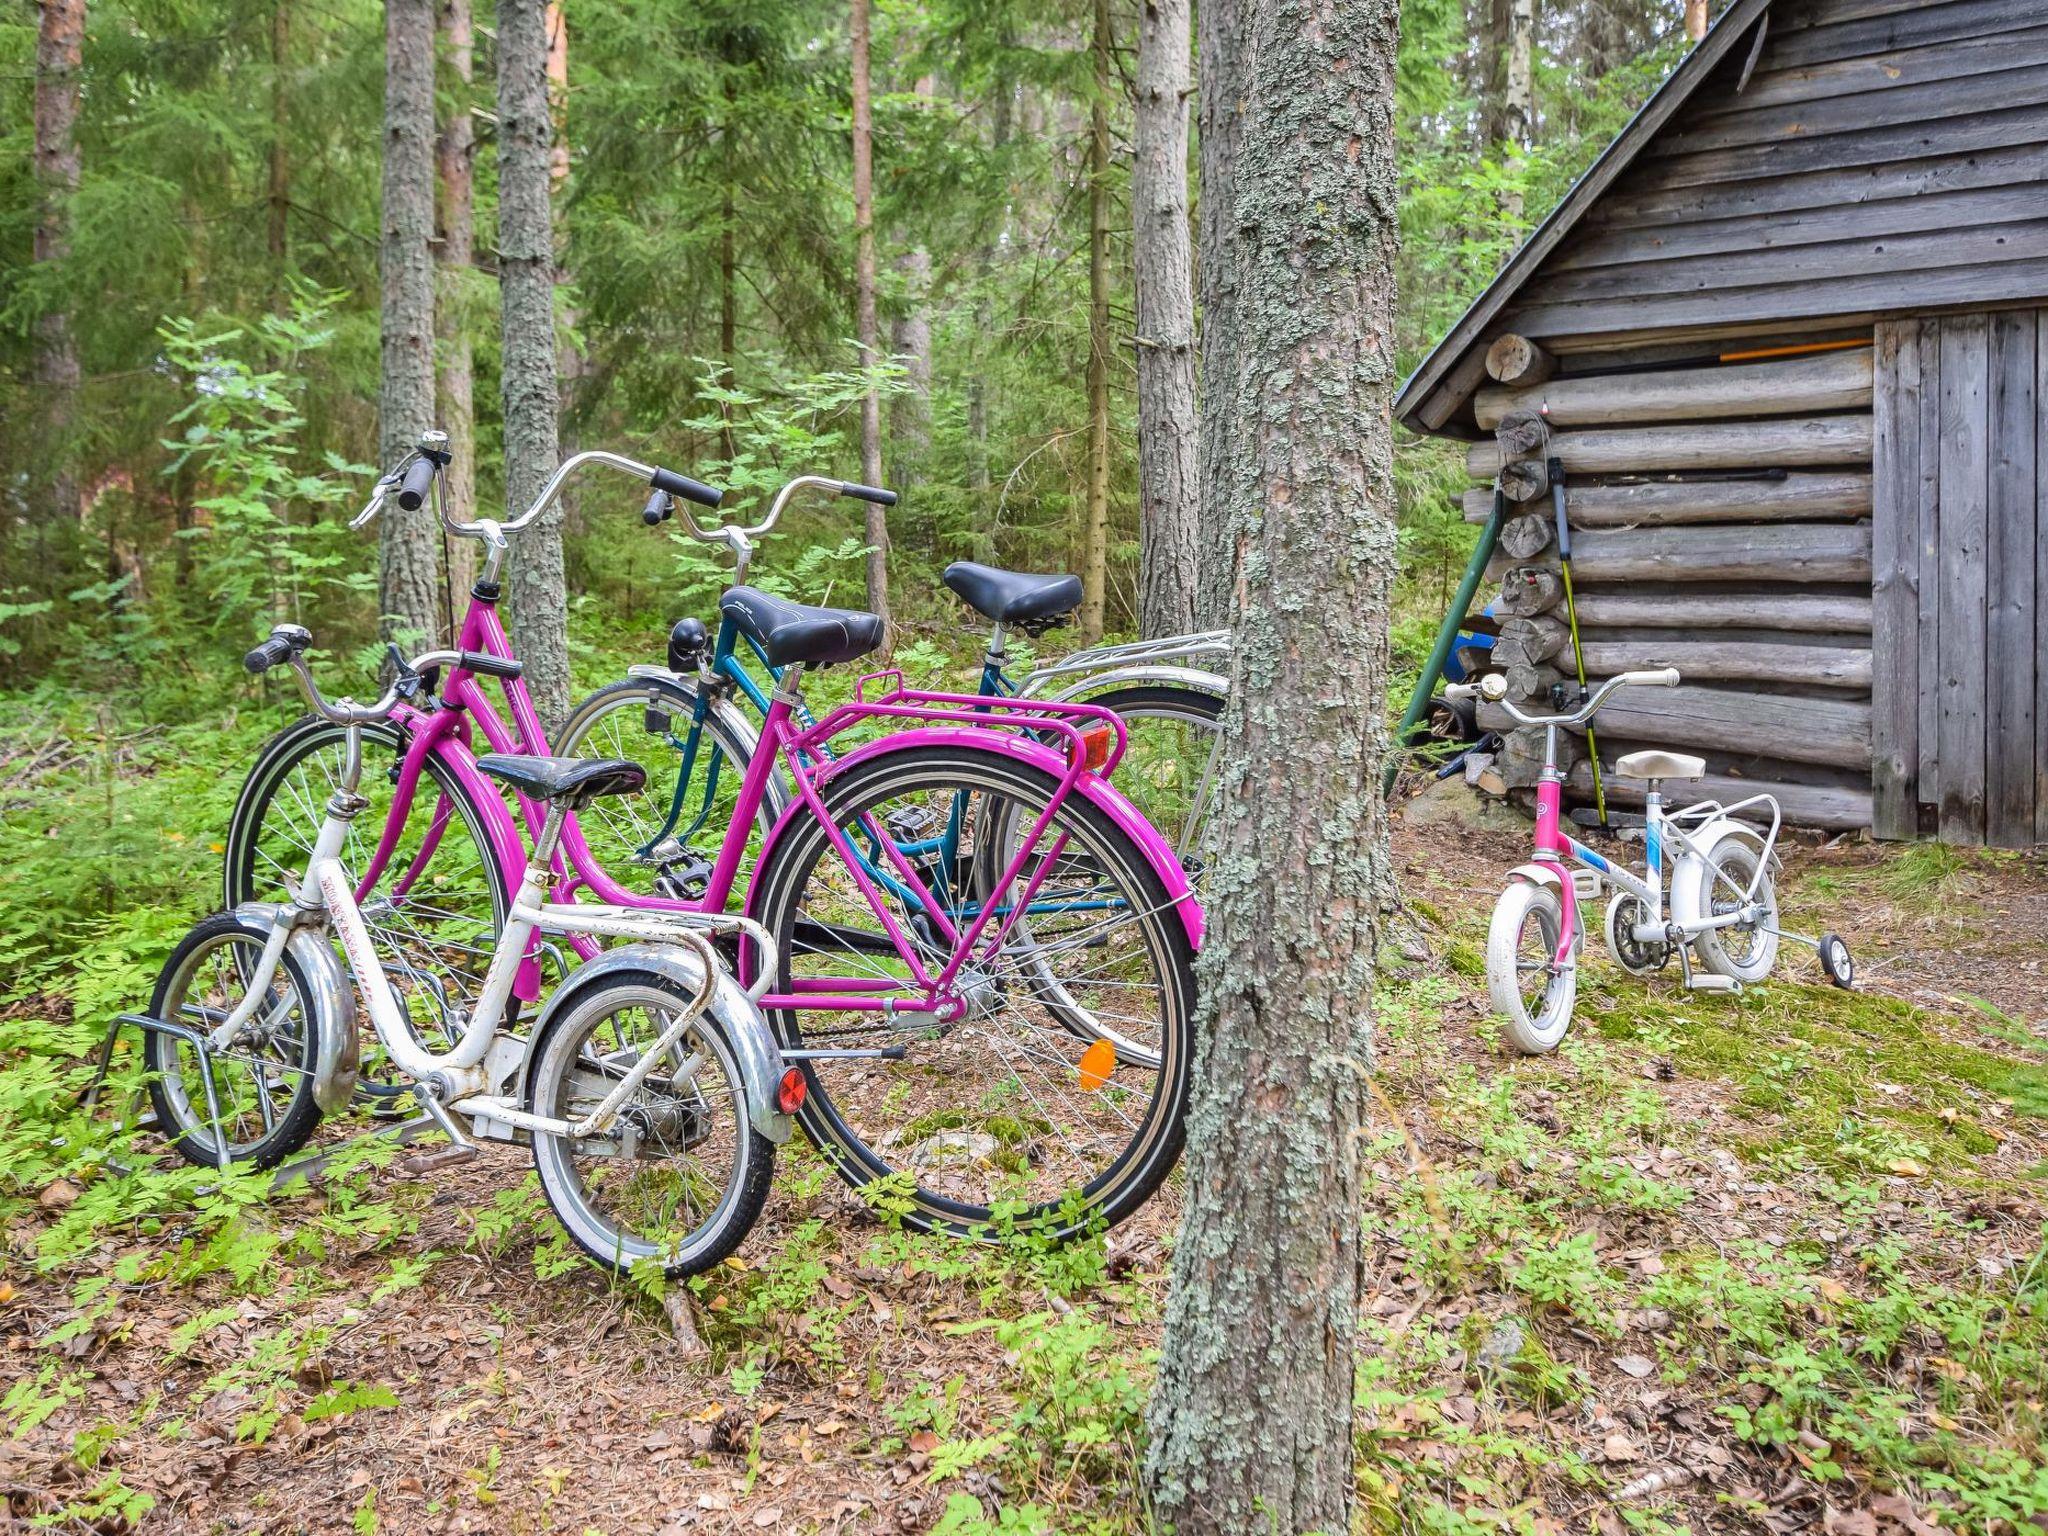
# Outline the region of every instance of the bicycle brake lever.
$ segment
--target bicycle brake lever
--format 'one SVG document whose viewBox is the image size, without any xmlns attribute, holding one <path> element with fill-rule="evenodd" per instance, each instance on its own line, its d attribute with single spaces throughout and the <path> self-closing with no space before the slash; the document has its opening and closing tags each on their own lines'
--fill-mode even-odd
<svg viewBox="0 0 2048 1536">
<path fill-rule="evenodd" d="M 398 483 L 397 477 L 386 475 L 377 480 L 371 501 L 346 524 L 350 531 L 359 531 L 372 522 L 381 511 L 388 495 Z"/>
<path fill-rule="evenodd" d="M 418 696 L 424 683 L 424 677 L 411 666 L 395 643 L 387 643 L 387 654 L 395 675 L 394 690 L 398 698 L 410 702 Z"/>
</svg>

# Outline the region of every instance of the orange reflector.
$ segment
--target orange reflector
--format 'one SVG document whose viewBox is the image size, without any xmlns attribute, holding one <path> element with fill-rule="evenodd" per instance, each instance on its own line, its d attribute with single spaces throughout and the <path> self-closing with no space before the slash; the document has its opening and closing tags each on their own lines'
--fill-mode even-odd
<svg viewBox="0 0 2048 1536">
<path fill-rule="evenodd" d="M 780 1108 L 784 1113 L 793 1113 L 803 1104 L 807 1091 L 805 1078 L 799 1068 L 791 1067 L 785 1071 L 779 1083 L 777 1101 Z"/>
<path fill-rule="evenodd" d="M 1098 1039 L 1083 1052 L 1079 1062 L 1080 1085 L 1086 1090 L 1092 1091 L 1103 1086 L 1116 1070 L 1117 1060 L 1114 1044 L 1106 1039 Z"/>
<path fill-rule="evenodd" d="M 1102 726 L 1081 732 L 1085 750 L 1084 765 L 1090 771 L 1100 771 L 1109 760 L 1114 738 L 1113 730 L 1108 726 Z"/>
</svg>

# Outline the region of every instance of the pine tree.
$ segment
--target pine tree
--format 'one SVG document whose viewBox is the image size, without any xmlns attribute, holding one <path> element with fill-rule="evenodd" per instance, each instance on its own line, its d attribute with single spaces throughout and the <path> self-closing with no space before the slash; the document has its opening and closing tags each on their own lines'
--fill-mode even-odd
<svg viewBox="0 0 2048 1536">
<path fill-rule="evenodd" d="M 1360 1290 L 1361 1127 L 1373 1050 L 1371 1013 L 1380 912 L 1392 888 L 1381 792 L 1389 603 L 1396 558 L 1390 402 L 1398 378 L 1393 353 L 1397 0 L 1240 0 L 1220 48 L 1202 51 L 1203 93 L 1241 106 L 1225 209 L 1205 226 L 1204 260 L 1220 259 L 1235 280 L 1224 369 L 1204 376 L 1209 402 L 1240 424 L 1233 456 L 1203 488 L 1208 521 L 1228 550 L 1234 647 L 1204 945 L 1187 1153 L 1187 1204 L 1174 1259 L 1146 1469 L 1158 1520 L 1180 1534 L 1351 1530 L 1354 1337 Z"/>
<path fill-rule="evenodd" d="M 387 467 L 397 462 L 433 424 L 435 399 L 434 344 L 434 262 L 431 243 L 434 225 L 434 17 L 432 0 L 386 0 L 386 80 L 381 259 L 382 290 L 379 461 Z M 439 633 L 440 601 L 438 516 L 431 500 L 409 512 L 388 501 L 381 520 L 379 602 L 384 634 L 411 648 Z"/>
<path fill-rule="evenodd" d="M 554 308 L 555 266 L 551 205 L 551 127 L 547 72 L 548 37 L 545 0 L 500 0 L 498 15 L 499 256 L 502 327 L 502 384 L 507 516 L 516 516 L 530 505 L 558 464 L 559 402 Z M 511 626 L 538 714 L 545 729 L 557 729 L 567 713 L 570 697 L 561 506 L 557 503 L 518 536 L 508 562 L 506 592 Z"/>
<path fill-rule="evenodd" d="M 870 70 L 871 16 L 869 0 L 852 0 L 850 37 L 851 43 L 852 173 L 856 239 L 857 338 L 866 366 L 881 363 L 876 293 L 872 150 L 873 132 Z M 865 534 L 868 551 L 865 562 L 867 609 L 889 621 L 889 603 L 887 575 L 888 530 L 883 507 L 866 503 Z M 882 483 L 879 392 L 872 387 L 863 394 L 860 412 L 860 454 L 863 481 L 874 486 Z"/>
<path fill-rule="evenodd" d="M 447 105 L 436 147 L 440 231 L 435 319 L 438 355 L 437 419 L 448 436 L 452 462 L 444 472 L 443 491 L 450 516 L 457 522 L 472 522 L 477 514 L 473 348 L 467 323 L 466 302 L 474 255 L 474 168 L 476 145 L 470 98 L 474 77 L 474 24 L 469 0 L 439 0 L 440 49 L 449 69 L 444 83 Z M 476 569 L 477 545 L 467 539 L 443 538 L 450 628 L 457 624 Z"/>
<path fill-rule="evenodd" d="M 70 253 L 71 201 L 80 184 L 81 164 L 76 135 L 86 17 L 86 0 L 41 0 L 35 69 L 34 154 L 40 202 L 33 239 L 33 258 L 38 263 L 61 263 Z M 44 522 L 74 521 L 81 511 L 81 493 L 70 436 L 81 373 L 69 309 L 53 305 L 35 321 L 35 379 L 42 399 L 43 425 L 40 448 Z"/>
<path fill-rule="evenodd" d="M 1109 0 L 1095 0 L 1091 53 L 1092 61 L 1088 170 L 1089 244 L 1089 348 L 1087 374 L 1089 438 L 1082 567 L 1083 593 L 1079 624 L 1085 642 L 1101 640 L 1108 580 L 1110 417 L 1108 369 L 1111 346 L 1109 300 L 1109 202 L 1110 134 L 1108 113 L 1112 40 Z"/>
<path fill-rule="evenodd" d="M 1195 628 L 1202 547 L 1199 530 L 1193 271 L 1187 188 L 1188 117 L 1190 86 L 1190 0 L 1140 0 L 1132 183 L 1139 471 L 1140 630 L 1147 638 L 1174 635 Z"/>
</svg>

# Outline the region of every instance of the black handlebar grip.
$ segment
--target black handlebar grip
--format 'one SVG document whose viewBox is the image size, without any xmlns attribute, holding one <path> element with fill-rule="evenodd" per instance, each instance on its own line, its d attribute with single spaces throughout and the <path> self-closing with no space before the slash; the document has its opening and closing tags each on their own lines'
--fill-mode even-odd
<svg viewBox="0 0 2048 1536">
<path fill-rule="evenodd" d="M 288 638 L 272 636 L 245 654 L 244 661 L 245 668 L 252 674 L 260 674 L 277 665 L 287 662 L 294 653 L 294 646 Z"/>
<path fill-rule="evenodd" d="M 722 490 L 667 469 L 656 467 L 650 477 L 650 484 L 657 489 L 710 508 L 716 508 L 722 503 Z"/>
<path fill-rule="evenodd" d="M 898 494 L 892 490 L 843 481 L 840 494 L 887 507 L 896 505 L 899 500 Z"/>
<path fill-rule="evenodd" d="M 467 671 L 509 680 L 519 678 L 523 672 L 523 665 L 516 661 L 502 659 L 482 653 L 464 651 L 459 654 L 458 666 Z"/>
<path fill-rule="evenodd" d="M 409 467 L 401 483 L 397 496 L 399 506 L 408 511 L 417 510 L 425 501 L 440 466 L 434 459 L 421 456 Z"/>
<path fill-rule="evenodd" d="M 674 508 L 673 500 L 667 491 L 657 489 L 651 494 L 643 508 L 642 515 L 643 522 L 650 527 L 655 527 L 673 516 Z"/>
</svg>

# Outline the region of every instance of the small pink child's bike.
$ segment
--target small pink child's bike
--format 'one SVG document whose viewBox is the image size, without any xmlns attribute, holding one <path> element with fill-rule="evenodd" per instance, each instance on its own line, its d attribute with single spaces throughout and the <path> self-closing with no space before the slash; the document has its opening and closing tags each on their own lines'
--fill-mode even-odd
<svg viewBox="0 0 2048 1536">
<path fill-rule="evenodd" d="M 1583 940 L 1581 904 L 1614 889 L 1605 914 L 1604 940 L 1615 961 L 1632 974 L 1650 974 L 1677 957 L 1688 988 L 1732 993 L 1769 976 L 1782 937 L 1815 948 L 1831 982 L 1847 988 L 1855 972 L 1847 944 L 1834 933 L 1811 939 L 1781 929 L 1772 875 L 1781 817 L 1776 799 L 1764 792 L 1727 805 L 1708 799 L 1673 812 L 1665 807 L 1661 787 L 1665 780 L 1698 780 L 1706 767 L 1699 757 L 1652 749 L 1623 755 L 1614 765 L 1617 776 L 1645 782 L 1645 868 L 1640 875 L 1620 867 L 1562 831 L 1562 779 L 1557 753 L 1559 729 L 1584 724 L 1623 686 L 1677 686 L 1678 669 L 1626 672 L 1604 682 L 1574 712 L 1531 716 L 1506 699 L 1505 680 L 1498 675 L 1444 689 L 1449 698 L 1482 698 L 1502 706 L 1515 721 L 1546 732 L 1544 767 L 1538 785 L 1532 860 L 1515 868 L 1493 911 L 1485 955 L 1489 992 L 1510 1043 L 1526 1054 L 1554 1051 L 1570 1028 Z M 1668 868 L 1668 909 L 1666 848 L 1676 848 Z"/>
</svg>

